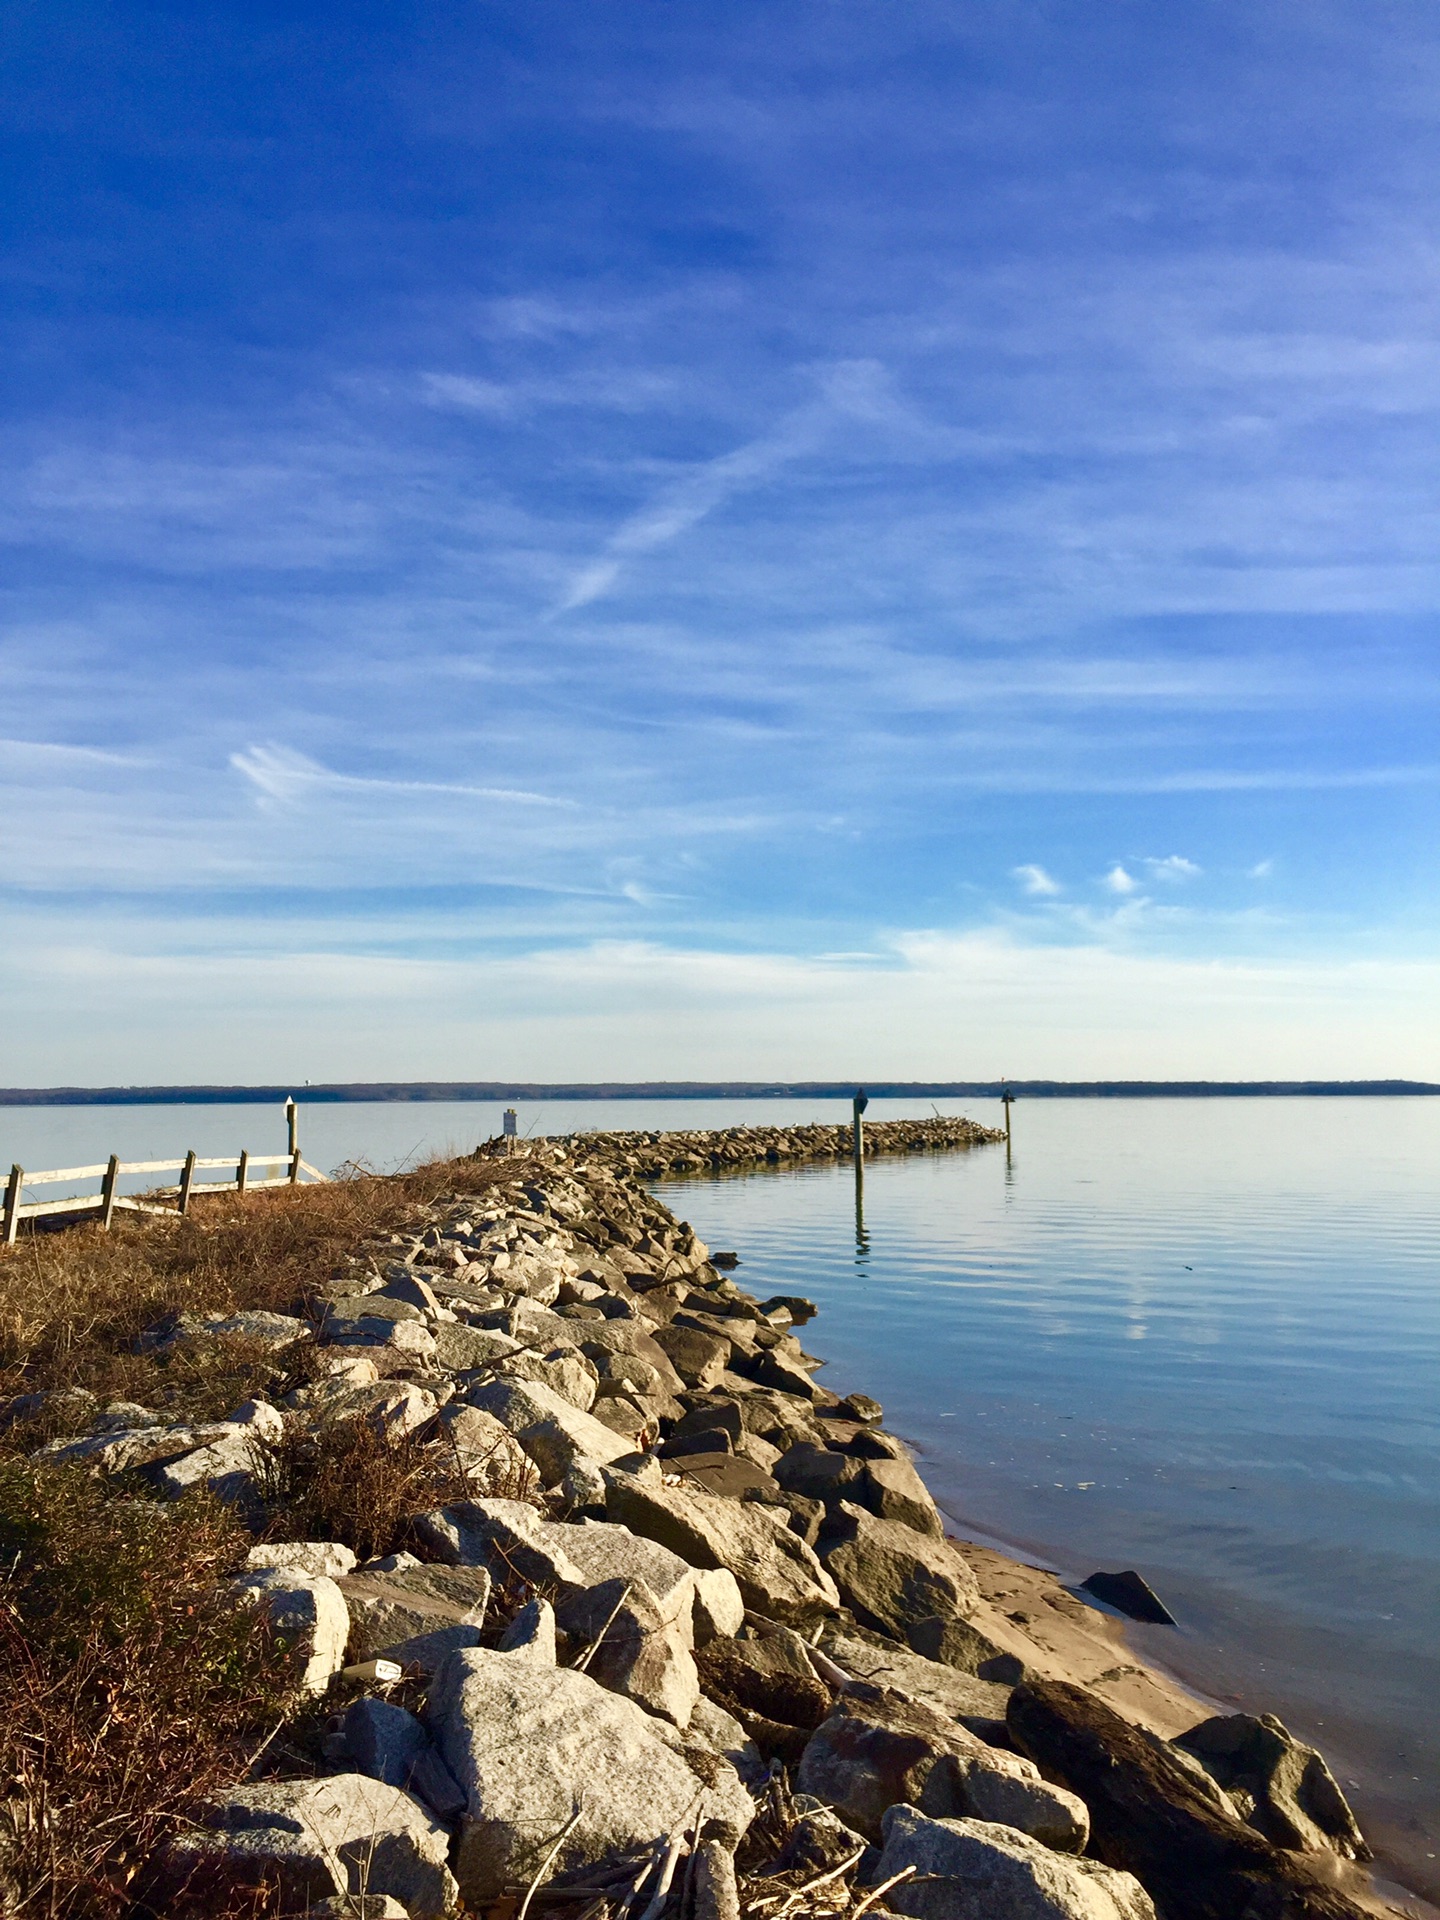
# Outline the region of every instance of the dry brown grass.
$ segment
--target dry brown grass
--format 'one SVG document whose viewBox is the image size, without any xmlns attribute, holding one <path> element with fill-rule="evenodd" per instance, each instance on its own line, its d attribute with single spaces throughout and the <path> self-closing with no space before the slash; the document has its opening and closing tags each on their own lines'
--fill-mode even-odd
<svg viewBox="0 0 1440 1920">
<path fill-rule="evenodd" d="M 0 1463 L 0 1687 L 0 1773 L 6 1788 L 0 1818 L 0 1909 L 64 1920 L 108 1920 L 129 1910 L 136 1875 L 189 1799 L 242 1775 L 254 1750 L 295 1702 L 293 1674 L 252 1618 L 221 1596 L 216 1582 L 242 1555 L 246 1538 L 218 1504 L 196 1497 L 165 1511 L 147 1502 L 113 1497 L 78 1471 L 37 1470 L 13 1459 Z"/>
<path fill-rule="evenodd" d="M 216 1313 L 248 1309 L 290 1310 L 336 1269 L 343 1257 L 371 1235 L 404 1231 L 417 1209 L 449 1192 L 482 1193 L 486 1186 L 524 1173 L 524 1157 L 436 1162 L 399 1176 L 364 1175 L 315 1186 L 205 1199 L 184 1220 L 122 1214 L 108 1234 L 93 1225 L 28 1235 L 0 1257 L 0 1395 L 61 1387 L 84 1387 L 104 1399 L 124 1398 L 201 1417 L 212 1417 L 263 1383 L 272 1366 L 261 1351 L 229 1340 L 214 1352 L 191 1352 L 161 1363 L 132 1351 L 137 1336 L 169 1312 Z"/>
</svg>

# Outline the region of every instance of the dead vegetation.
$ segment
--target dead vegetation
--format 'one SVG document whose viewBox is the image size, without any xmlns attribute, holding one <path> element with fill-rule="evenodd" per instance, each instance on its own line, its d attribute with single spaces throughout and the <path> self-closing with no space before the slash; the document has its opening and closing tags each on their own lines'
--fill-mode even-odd
<svg viewBox="0 0 1440 1920">
<path fill-rule="evenodd" d="M 274 1362 L 263 1350 L 232 1339 L 160 1360 L 133 1350 L 139 1334 L 170 1313 L 227 1313 L 248 1309 L 292 1311 L 359 1243 L 375 1235 L 402 1232 L 416 1209 L 457 1188 L 469 1193 L 523 1171 L 523 1158 L 441 1161 L 395 1177 L 361 1174 L 324 1185 L 204 1199 L 184 1219 L 121 1215 L 107 1234 L 93 1224 L 25 1235 L 14 1248 L 0 1252 L 0 1396 L 81 1387 L 105 1400 L 123 1399 L 162 1409 L 171 1417 L 215 1418 L 250 1393 L 273 1383 Z M 29 1450 L 48 1434 L 30 1425 L 12 1444 Z"/>
<path fill-rule="evenodd" d="M 6 1788 L 0 1823 L 0 1909 L 57 1920 L 107 1920 L 132 1906 L 134 1878 L 190 1798 L 243 1775 L 257 1746 L 293 1706 L 294 1688 L 288 1663 L 257 1629 L 252 1615 L 221 1596 L 217 1584 L 248 1544 L 234 1521 L 216 1502 L 195 1496 L 169 1508 L 113 1496 L 78 1471 L 40 1471 L 12 1458 L 0 1466 L 0 1764 Z"/>
</svg>

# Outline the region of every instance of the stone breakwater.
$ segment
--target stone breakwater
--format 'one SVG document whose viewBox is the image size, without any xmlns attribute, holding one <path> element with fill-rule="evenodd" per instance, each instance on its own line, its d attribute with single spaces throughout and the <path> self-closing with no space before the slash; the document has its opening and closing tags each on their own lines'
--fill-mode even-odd
<svg viewBox="0 0 1440 1920">
<path fill-rule="evenodd" d="M 568 1136 L 568 1146 L 642 1179 L 808 1161 L 849 1160 L 853 1152 L 851 1125 L 818 1123 L 791 1127 L 749 1125 L 709 1130 L 594 1132 Z M 865 1157 L 960 1149 L 1004 1140 L 1004 1133 L 963 1118 L 940 1118 L 867 1122 L 862 1133 Z"/>
<path fill-rule="evenodd" d="M 796 1332 L 815 1311 L 799 1297 L 757 1298 L 717 1269 L 698 1236 L 635 1177 L 684 1170 L 702 1135 L 539 1142 L 503 1162 L 498 1148 L 456 1165 L 457 1190 L 417 1214 L 411 1231 L 361 1246 L 287 1313 L 175 1318 L 151 1329 L 152 1352 L 235 1339 L 269 1344 L 290 1387 L 205 1427 L 181 1428 L 136 1405 L 106 1408 L 37 1456 L 135 1480 L 161 1499 L 204 1485 L 248 1515 L 258 1537 L 233 1591 L 295 1659 L 324 1730 L 304 1777 L 250 1777 L 199 1806 L 142 1877 L 150 1913 L 171 1913 L 201 1883 L 220 1905 L 263 1885 L 284 1911 L 392 1916 L 563 1914 L 601 1920 L 786 1920 L 798 1914 L 980 1920 L 1336 1920 L 1378 1911 L 1353 1865 L 1366 1847 L 1323 1760 L 1272 1719 L 1211 1715 L 1127 1655 L 1112 1621 L 1084 1607 L 1048 1576 L 951 1538 L 907 1450 L 866 1395 L 828 1392 Z M 277 1538 L 269 1516 L 278 1452 L 351 1423 L 388 1444 L 455 1463 L 466 1495 L 410 1515 L 403 1548 L 364 1563 L 341 1541 Z"/>
</svg>

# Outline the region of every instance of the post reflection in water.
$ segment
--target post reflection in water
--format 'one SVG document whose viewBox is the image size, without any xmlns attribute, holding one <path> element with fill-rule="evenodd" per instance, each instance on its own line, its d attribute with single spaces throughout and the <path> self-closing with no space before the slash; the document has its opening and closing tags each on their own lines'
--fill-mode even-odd
<svg viewBox="0 0 1440 1920">
<path fill-rule="evenodd" d="M 863 1163 L 856 1161 L 854 1187 L 855 1195 L 855 1220 L 856 1264 L 862 1265 L 868 1262 L 870 1253 L 869 1238 L 864 1216 L 864 1178 Z"/>
</svg>

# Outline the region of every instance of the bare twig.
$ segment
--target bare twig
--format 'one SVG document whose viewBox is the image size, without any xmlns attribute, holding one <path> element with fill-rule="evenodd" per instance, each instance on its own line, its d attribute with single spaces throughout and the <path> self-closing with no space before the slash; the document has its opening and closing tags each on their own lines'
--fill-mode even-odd
<svg viewBox="0 0 1440 1920">
<path fill-rule="evenodd" d="M 569 1819 L 561 1829 L 529 1885 L 516 1915 L 516 1920 L 525 1920 L 533 1898 L 569 1835 L 574 1831 L 582 1816 L 584 1808 L 584 1797 L 583 1792 Z"/>
<path fill-rule="evenodd" d="M 849 1920 L 858 1920 L 871 1907 L 880 1901 L 882 1897 L 897 1885 L 913 1875 L 917 1870 L 912 1863 L 872 1890 L 852 1909 Z"/>
<path fill-rule="evenodd" d="M 857 1864 L 866 1849 L 862 1846 L 836 1866 L 814 1877 L 793 1890 L 776 1910 L 775 1920 L 788 1913 L 807 1895 L 841 1878 Z"/>
<path fill-rule="evenodd" d="M 640 1920 L 658 1920 L 667 1901 L 677 1862 L 686 1842 L 686 1833 L 682 1830 L 677 1832 L 671 1837 L 664 1856 L 654 1893 Z"/>
<path fill-rule="evenodd" d="M 631 1594 L 631 1584 L 627 1582 L 624 1587 L 619 1598 L 598 1634 L 582 1656 L 575 1664 L 573 1670 L 579 1672 L 585 1672 L 595 1654 L 603 1643 L 606 1634 Z"/>
</svg>

